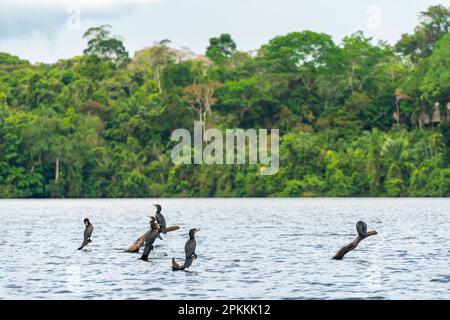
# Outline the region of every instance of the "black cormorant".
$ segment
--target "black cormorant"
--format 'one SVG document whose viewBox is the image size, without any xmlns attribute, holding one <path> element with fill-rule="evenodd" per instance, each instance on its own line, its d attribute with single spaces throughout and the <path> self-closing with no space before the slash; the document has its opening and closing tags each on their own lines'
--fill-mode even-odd
<svg viewBox="0 0 450 320">
<path fill-rule="evenodd" d="M 159 234 L 159 224 L 155 222 L 155 218 L 151 216 L 151 221 L 150 223 L 151 229 L 144 235 L 145 239 L 145 246 L 144 251 L 141 257 L 142 260 L 147 261 L 148 261 L 148 257 L 150 253 L 153 249 L 153 244 Z"/>
<path fill-rule="evenodd" d="M 85 218 L 84 221 L 85 227 L 86 225 L 84 232 L 84 240 L 82 244 L 78 249 L 78 250 L 82 250 L 86 245 L 92 242 L 91 239 L 90 239 L 93 232 L 93 226 L 90 222 L 88 218 Z"/>
<path fill-rule="evenodd" d="M 184 267 L 186 268 L 190 267 L 192 263 L 197 257 L 195 253 L 196 248 L 196 244 L 195 235 L 199 230 L 194 228 L 189 231 L 189 240 L 186 242 L 185 247 L 186 261 L 185 259 Z"/>
<path fill-rule="evenodd" d="M 363 221 L 359 221 L 358 223 L 357 221 L 356 227 L 358 234 L 358 236 L 363 237 L 367 235 L 367 225 Z"/>
<path fill-rule="evenodd" d="M 161 231 L 163 234 L 167 234 L 166 230 L 165 232 L 166 226 L 166 222 L 164 217 L 161 213 L 162 207 L 158 204 L 153 205 L 156 207 L 157 211 L 155 217 L 156 215 L 156 220 L 158 223 L 160 227 Z"/>
</svg>

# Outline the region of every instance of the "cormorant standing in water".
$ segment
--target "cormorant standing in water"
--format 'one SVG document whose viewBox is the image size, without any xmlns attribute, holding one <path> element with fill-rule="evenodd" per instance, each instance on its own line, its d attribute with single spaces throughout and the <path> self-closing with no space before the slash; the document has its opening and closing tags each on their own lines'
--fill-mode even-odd
<svg viewBox="0 0 450 320">
<path fill-rule="evenodd" d="M 140 259 L 145 260 L 143 261 L 148 261 L 148 257 L 150 253 L 153 249 L 153 244 L 159 234 L 159 224 L 155 222 L 155 218 L 151 216 L 151 220 L 150 224 L 151 228 L 145 235 L 145 246 L 144 251 Z"/>
<path fill-rule="evenodd" d="M 363 221 L 359 221 L 358 223 L 357 221 L 356 227 L 358 234 L 358 236 L 363 237 L 367 235 L 367 225 Z"/>
<path fill-rule="evenodd" d="M 91 239 L 90 239 L 93 232 L 93 226 L 90 222 L 88 218 L 85 218 L 84 221 L 85 227 L 86 225 L 84 232 L 84 240 L 82 244 L 78 249 L 78 250 L 82 250 L 86 245 L 92 242 Z"/>
<path fill-rule="evenodd" d="M 190 267 L 192 263 L 197 257 L 195 253 L 196 245 L 195 234 L 200 230 L 194 228 L 189 231 L 189 240 L 186 242 L 185 247 L 185 251 L 186 257 L 184 267 L 186 268 Z"/>
<path fill-rule="evenodd" d="M 164 217 L 161 213 L 162 207 L 158 204 L 153 205 L 156 207 L 157 211 L 155 217 L 156 215 L 156 220 L 158 223 L 163 234 L 167 234 L 167 232 L 165 230 L 166 226 L 166 222 Z"/>
</svg>

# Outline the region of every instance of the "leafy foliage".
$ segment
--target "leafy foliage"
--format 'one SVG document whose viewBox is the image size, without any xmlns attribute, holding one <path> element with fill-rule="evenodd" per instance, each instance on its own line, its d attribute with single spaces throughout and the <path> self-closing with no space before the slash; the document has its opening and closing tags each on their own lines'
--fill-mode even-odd
<svg viewBox="0 0 450 320">
<path fill-rule="evenodd" d="M 435 5 L 422 14 L 422 21 L 413 34 L 404 36 L 395 47 L 382 42 L 376 43 L 359 31 L 336 44 L 329 35 L 308 31 L 291 33 L 276 37 L 253 53 L 238 51 L 234 41 L 228 33 L 211 39 L 205 56 L 169 47 L 170 41 L 163 40 L 139 51 L 130 60 L 121 40 L 111 35 L 109 26 L 92 27 L 85 34 L 88 43 L 84 55 L 50 64 L 32 64 L 6 53 L 0 53 L 0 197 L 105 197 L 220 196 L 224 197 L 319 196 L 450 196 L 450 63 L 449 8 Z M 178 128 L 192 129 L 194 120 L 200 120 L 206 128 L 280 128 L 281 134 L 279 173 L 273 176 L 260 176 L 261 165 L 174 165 L 169 157 L 174 144 L 170 140 L 171 132 Z"/>
</svg>

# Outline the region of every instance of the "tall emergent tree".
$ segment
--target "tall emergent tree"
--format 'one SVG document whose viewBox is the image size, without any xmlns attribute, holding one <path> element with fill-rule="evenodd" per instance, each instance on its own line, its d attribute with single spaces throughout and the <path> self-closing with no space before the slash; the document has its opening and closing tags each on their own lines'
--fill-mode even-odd
<svg viewBox="0 0 450 320">
<path fill-rule="evenodd" d="M 414 34 L 403 34 L 401 39 L 396 46 L 398 51 L 406 56 L 410 56 L 411 60 L 415 63 L 419 61 L 419 59 L 427 57 L 431 54 L 437 41 L 444 35 L 450 32 L 450 8 L 442 5 L 430 6 L 426 11 L 420 13 L 420 24 L 416 28 Z"/>
<path fill-rule="evenodd" d="M 220 37 L 215 37 L 210 39 L 210 44 L 206 51 L 206 56 L 211 59 L 214 63 L 219 64 L 228 58 L 232 56 L 232 55 L 236 50 L 236 44 L 232 38 L 230 34 L 221 34 Z"/>
<path fill-rule="evenodd" d="M 125 48 L 122 41 L 117 37 L 111 35 L 111 25 L 101 25 L 103 26 L 89 28 L 84 34 L 83 37 L 88 40 L 88 47 L 84 51 L 84 55 L 96 55 L 99 57 L 109 59 L 115 62 L 120 66 L 124 65 L 128 63 L 129 59 L 128 53 Z"/>
</svg>

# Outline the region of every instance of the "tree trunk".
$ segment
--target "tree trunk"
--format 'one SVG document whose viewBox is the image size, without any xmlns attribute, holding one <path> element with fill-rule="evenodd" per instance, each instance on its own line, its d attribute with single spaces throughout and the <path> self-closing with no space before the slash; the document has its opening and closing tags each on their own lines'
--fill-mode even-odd
<svg viewBox="0 0 450 320">
<path fill-rule="evenodd" d="M 60 161 L 59 157 L 56 158 L 55 171 L 55 184 L 57 184 L 59 179 L 60 169 Z"/>
<path fill-rule="evenodd" d="M 158 67 L 157 66 L 155 74 L 158 87 L 159 93 L 162 93 L 162 89 L 160 79 L 160 68 Z"/>
<path fill-rule="evenodd" d="M 206 127 L 207 115 L 207 111 L 205 111 L 203 115 L 202 130 L 203 139 L 206 143 L 206 134 L 205 136 L 206 131 Z"/>
<path fill-rule="evenodd" d="M 240 115 L 240 120 L 242 121 L 244 117 L 245 113 L 247 113 L 247 111 L 248 111 L 250 107 L 246 106 L 245 106 L 241 112 Z"/>
<path fill-rule="evenodd" d="M 342 260 L 347 253 L 353 250 L 357 247 L 360 242 L 368 237 L 379 234 L 375 231 L 370 231 L 364 236 L 359 236 L 349 244 L 345 246 L 338 251 L 333 258 L 335 260 Z"/>
<path fill-rule="evenodd" d="M 352 67 L 351 74 L 349 80 L 350 85 L 352 94 L 353 94 L 354 90 L 354 86 L 353 81 L 355 70 L 355 63 L 352 63 Z"/>
<path fill-rule="evenodd" d="M 172 269 L 175 271 L 180 270 L 184 270 L 185 268 L 184 263 L 183 265 L 179 265 L 178 262 L 177 264 L 174 258 L 172 258 Z"/>
<path fill-rule="evenodd" d="M 400 125 L 400 109 L 398 100 L 396 100 L 397 117 L 397 125 Z"/>
</svg>

